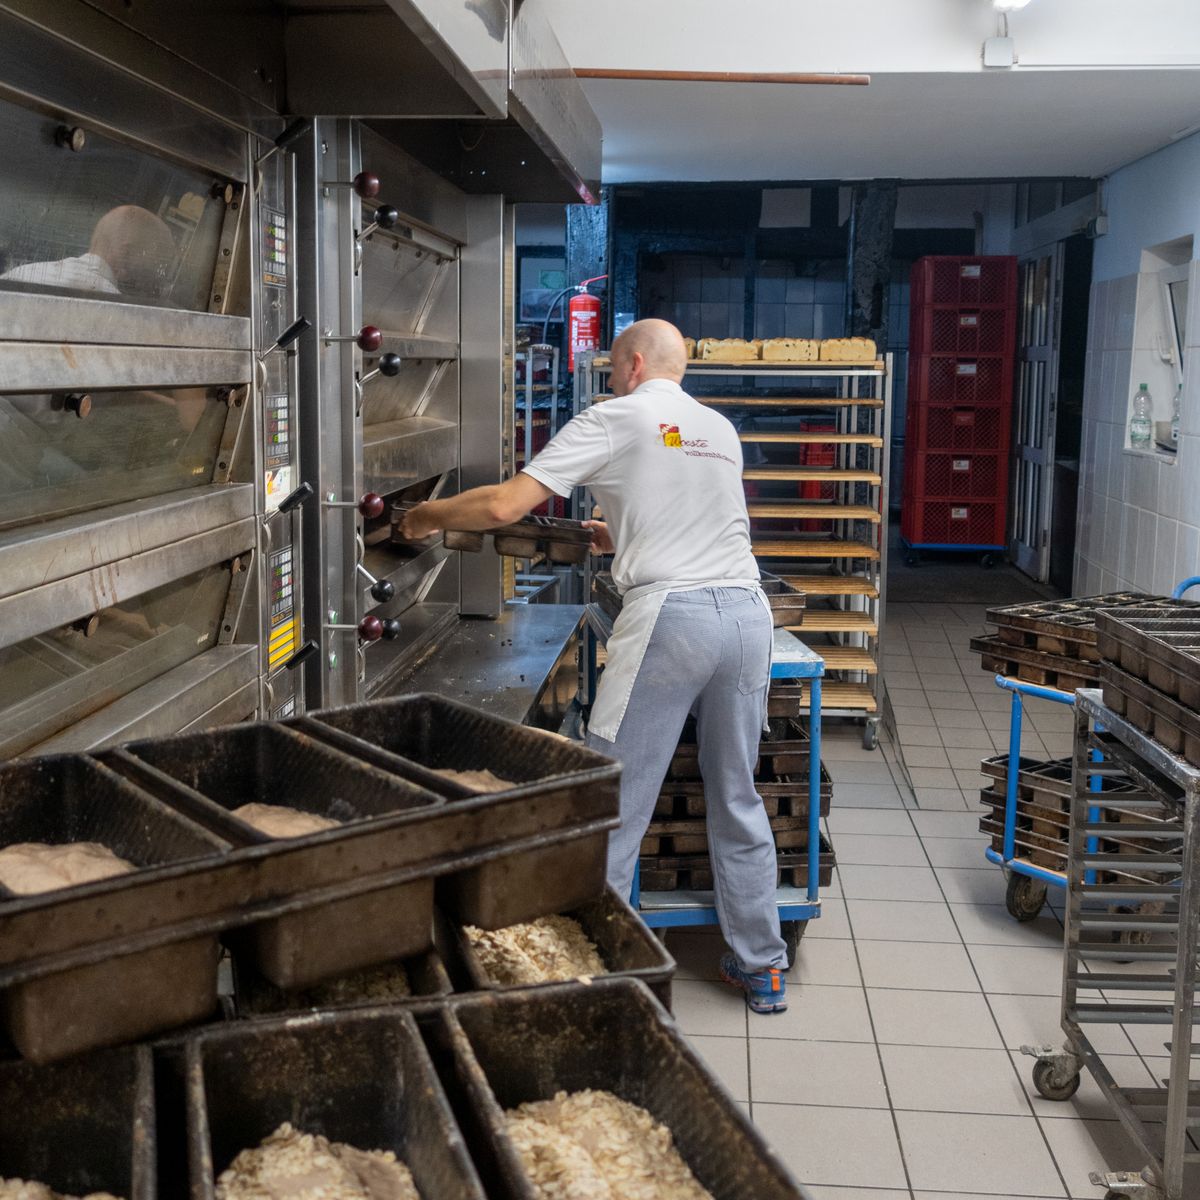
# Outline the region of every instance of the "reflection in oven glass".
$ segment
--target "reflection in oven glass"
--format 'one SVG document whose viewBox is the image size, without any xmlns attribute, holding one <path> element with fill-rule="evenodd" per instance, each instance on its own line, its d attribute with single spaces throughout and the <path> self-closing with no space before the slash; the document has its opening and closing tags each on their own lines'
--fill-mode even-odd
<svg viewBox="0 0 1200 1200">
<path fill-rule="evenodd" d="M 14 756 L 214 646 L 232 578 L 229 566 L 223 563 L 175 581 L 79 621 L 0 650 L 0 759 Z"/>
<path fill-rule="evenodd" d="M 0 175 L 0 288 L 105 298 L 200 311 L 207 311 L 226 208 L 225 180 L 166 161 L 148 152 L 86 130 L 82 148 L 76 152 L 63 146 L 56 121 L 15 104 L 0 100 L 0 143 L 4 148 L 4 168 Z M 224 303 L 224 311 L 235 312 L 239 305 Z"/>
<path fill-rule="evenodd" d="M 100 391 L 89 394 L 0 395 L 0 529 L 212 483 L 229 408 L 213 388 L 187 388 L 168 391 Z M 233 409 L 233 419 L 244 420 L 248 406 Z"/>
</svg>

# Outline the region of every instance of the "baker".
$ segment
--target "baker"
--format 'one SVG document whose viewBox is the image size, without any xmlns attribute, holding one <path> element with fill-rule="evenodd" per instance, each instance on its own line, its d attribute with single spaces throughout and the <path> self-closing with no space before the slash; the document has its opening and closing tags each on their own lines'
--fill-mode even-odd
<svg viewBox="0 0 1200 1200">
<path fill-rule="evenodd" d="M 753 1012 L 784 1011 L 786 954 L 775 900 L 776 860 L 769 820 L 752 778 L 765 719 L 773 622 L 753 555 L 742 482 L 742 446 L 731 423 L 681 390 L 687 357 L 680 331 L 663 320 L 644 320 L 631 325 L 613 344 L 610 383 L 614 398 L 576 415 L 514 479 L 415 506 L 404 519 L 404 535 L 419 539 L 440 530 L 482 530 L 515 522 L 553 495 L 568 497 L 577 486 L 588 486 L 607 520 L 590 522 L 594 552 L 614 554 L 612 573 L 624 605 L 615 623 L 589 725 L 588 745 L 622 762 L 620 825 L 609 840 L 608 880 L 620 895 L 629 895 L 642 839 L 688 714 L 696 715 L 699 759 L 705 786 L 706 816 L 718 917 L 729 948 L 720 963 L 722 978 L 742 989 Z"/>
</svg>

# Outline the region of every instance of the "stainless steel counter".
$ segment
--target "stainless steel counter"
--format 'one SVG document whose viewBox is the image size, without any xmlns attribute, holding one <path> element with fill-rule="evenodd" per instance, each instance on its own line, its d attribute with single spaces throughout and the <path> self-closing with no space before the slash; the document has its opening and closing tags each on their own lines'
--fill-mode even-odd
<svg viewBox="0 0 1200 1200">
<path fill-rule="evenodd" d="M 409 671 L 389 685 L 387 693 L 434 692 L 517 721 L 557 730 L 578 686 L 578 644 L 585 617 L 582 605 L 507 605 L 498 620 L 462 619 L 455 623 L 446 637 L 436 643 L 436 653 L 428 654 Z"/>
</svg>

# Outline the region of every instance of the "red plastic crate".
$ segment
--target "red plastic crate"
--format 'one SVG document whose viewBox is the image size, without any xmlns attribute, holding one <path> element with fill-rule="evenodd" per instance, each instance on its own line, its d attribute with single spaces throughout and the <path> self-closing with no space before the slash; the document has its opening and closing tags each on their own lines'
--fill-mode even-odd
<svg viewBox="0 0 1200 1200">
<path fill-rule="evenodd" d="M 932 500 L 911 502 L 905 505 L 902 515 L 901 530 L 904 541 L 910 545 L 928 547 L 953 546 L 997 548 L 1002 549 L 1006 544 L 1007 503 L 1004 499 L 989 501 Z"/>
<path fill-rule="evenodd" d="M 1009 450 L 1010 412 L 1007 408 L 932 405 L 911 410 L 913 417 L 906 434 L 906 444 L 909 454 L 936 451 L 996 451 L 1007 455 Z"/>
<path fill-rule="evenodd" d="M 1012 359 L 999 356 L 981 357 L 966 357 L 955 355 L 912 355 L 909 360 L 907 403 L 911 405 L 939 404 L 1008 406 L 1012 403 L 1013 383 Z"/>
<path fill-rule="evenodd" d="M 910 315 L 909 354 L 914 355 L 948 354 L 966 356 L 999 354 L 1011 360 L 1015 358 L 1016 311 L 1013 307 L 995 308 L 922 305 L 911 307 Z"/>
<path fill-rule="evenodd" d="M 913 462 L 906 467 L 907 492 L 914 500 L 943 499 L 967 499 L 996 500 L 1006 496 L 1008 489 L 1008 456 L 997 451 L 968 451 L 957 453 L 938 453 L 919 450 L 913 457 Z"/>
<path fill-rule="evenodd" d="M 963 307 L 982 304 L 1016 306 L 1017 259 L 1010 256 L 928 256 L 915 262 L 910 276 L 911 290 L 910 302 L 913 307 L 928 305 L 954 305 Z"/>
</svg>

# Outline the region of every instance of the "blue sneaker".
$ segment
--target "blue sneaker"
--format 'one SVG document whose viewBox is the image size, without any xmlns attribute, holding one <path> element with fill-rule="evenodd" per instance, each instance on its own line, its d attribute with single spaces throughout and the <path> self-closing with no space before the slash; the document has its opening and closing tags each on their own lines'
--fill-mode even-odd
<svg viewBox="0 0 1200 1200">
<path fill-rule="evenodd" d="M 752 1011 L 761 1014 L 779 1013 L 787 1010 L 786 989 L 786 979 L 778 968 L 769 968 L 761 972 L 746 972 L 740 968 L 732 953 L 727 953 L 721 959 L 719 968 L 722 979 L 731 985 L 739 988 L 744 992 L 747 1004 Z"/>
</svg>

